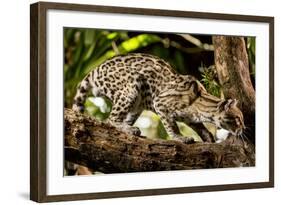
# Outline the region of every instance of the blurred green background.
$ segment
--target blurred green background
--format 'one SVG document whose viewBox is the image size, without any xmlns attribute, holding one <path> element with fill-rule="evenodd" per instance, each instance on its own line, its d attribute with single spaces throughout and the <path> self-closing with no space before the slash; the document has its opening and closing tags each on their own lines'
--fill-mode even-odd
<svg viewBox="0 0 281 205">
<path fill-rule="evenodd" d="M 153 54 L 169 62 L 176 71 L 181 74 L 189 74 L 198 78 L 210 93 L 219 97 L 221 96 L 220 86 L 218 82 L 214 65 L 214 49 L 212 43 L 212 36 L 208 35 L 175 34 L 167 33 L 147 33 L 141 32 L 119 31 L 73 28 L 64 28 L 64 94 L 65 98 L 64 107 L 71 108 L 77 85 L 89 72 L 108 59 L 116 55 L 137 52 Z M 169 138 L 158 116 L 152 112 L 148 111 L 144 111 L 135 124 L 142 131 L 142 135 L 153 138 L 158 137 L 165 139 Z M 85 111 L 99 120 L 103 120 L 107 118 L 111 109 L 111 102 L 106 99 L 99 97 L 89 96 L 85 103 Z M 255 75 L 255 37 L 245 37 L 248 51 L 251 77 L 254 85 Z M 200 137 L 190 128 L 183 123 L 178 123 L 182 134 L 186 136 L 193 136 L 196 140 L 201 141 Z M 208 125 L 212 132 L 216 132 L 212 126 Z"/>
</svg>

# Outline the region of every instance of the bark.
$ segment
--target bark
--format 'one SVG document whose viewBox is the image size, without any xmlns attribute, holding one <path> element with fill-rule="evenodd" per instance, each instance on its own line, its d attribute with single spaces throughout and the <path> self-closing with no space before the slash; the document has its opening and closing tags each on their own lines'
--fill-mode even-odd
<svg viewBox="0 0 281 205">
<path fill-rule="evenodd" d="M 128 135 L 118 130 L 113 126 L 109 124 L 98 122 L 94 119 L 90 117 L 73 111 L 69 109 L 65 109 L 64 115 L 65 127 L 65 159 L 71 162 L 86 166 L 100 172 L 107 173 L 137 172 L 150 171 L 175 170 L 201 169 L 206 168 L 219 168 L 249 166 L 254 166 L 255 162 L 254 149 L 250 146 L 246 146 L 239 143 L 234 144 L 227 142 L 217 144 L 211 143 L 197 143 L 187 145 L 177 141 L 169 140 L 156 140 L 140 137 Z"/>
<path fill-rule="evenodd" d="M 244 117 L 245 125 L 250 128 L 248 135 L 254 143 L 255 129 L 254 130 L 255 121 L 255 91 L 251 82 L 249 70 L 249 64 L 247 52 L 245 42 L 243 37 L 216 36 L 213 36 L 214 51 L 215 57 L 215 63 L 219 81 L 220 85 L 222 86 L 223 92 L 226 98 L 235 98 L 239 101 L 238 106 L 242 110 Z"/>
</svg>

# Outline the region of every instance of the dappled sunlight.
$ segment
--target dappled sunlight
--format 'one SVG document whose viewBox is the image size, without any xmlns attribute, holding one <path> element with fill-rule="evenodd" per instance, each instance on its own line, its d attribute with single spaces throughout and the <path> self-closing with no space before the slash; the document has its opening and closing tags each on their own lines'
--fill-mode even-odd
<svg viewBox="0 0 281 205">
<path fill-rule="evenodd" d="M 151 138 L 158 138 L 159 134 L 158 131 L 158 127 L 160 122 L 159 118 L 155 113 L 148 111 L 143 111 L 141 115 L 137 120 L 134 125 L 135 126 L 140 128 L 141 132 L 142 135 Z"/>
<path fill-rule="evenodd" d="M 99 107 L 100 111 L 104 113 L 111 111 L 109 110 L 107 105 L 104 99 L 100 97 L 90 97 L 89 100 L 98 107 Z"/>
</svg>

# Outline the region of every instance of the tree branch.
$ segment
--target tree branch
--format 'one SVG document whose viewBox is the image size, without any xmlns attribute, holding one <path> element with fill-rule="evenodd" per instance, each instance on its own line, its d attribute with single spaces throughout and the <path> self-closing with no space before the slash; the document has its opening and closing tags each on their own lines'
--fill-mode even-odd
<svg viewBox="0 0 281 205">
<path fill-rule="evenodd" d="M 223 91 L 225 98 L 234 98 L 238 99 L 238 105 L 243 113 L 245 126 L 249 128 L 246 133 L 253 143 L 255 142 L 255 91 L 251 81 L 249 69 L 249 64 L 247 51 L 244 39 L 243 37 L 229 36 L 213 36 L 214 49 L 215 59 L 215 63 L 220 85 L 222 86 Z"/>
<path fill-rule="evenodd" d="M 65 133 L 65 160 L 85 166 L 104 173 L 137 172 L 146 171 L 179 170 L 213 168 L 237 167 L 246 166 L 254 166 L 254 155 L 253 150 L 239 144 L 223 143 L 218 144 L 208 143 L 197 143 L 188 145 L 172 140 L 154 140 L 135 136 L 131 136 L 118 130 L 110 124 L 99 122 L 90 117 L 73 111 L 69 109 L 64 109 Z"/>
</svg>

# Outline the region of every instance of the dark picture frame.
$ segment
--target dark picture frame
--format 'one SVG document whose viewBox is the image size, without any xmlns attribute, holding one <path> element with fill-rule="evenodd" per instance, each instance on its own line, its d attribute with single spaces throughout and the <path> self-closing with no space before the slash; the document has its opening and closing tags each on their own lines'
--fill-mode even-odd
<svg viewBox="0 0 281 205">
<path fill-rule="evenodd" d="M 274 18 L 272 17 L 209 13 L 181 11 L 116 7 L 89 5 L 41 2 L 30 5 L 30 100 L 30 192 L 30 199 L 39 202 L 47 202 L 73 200 L 100 199 L 103 198 L 126 197 L 169 194 L 174 194 L 196 192 L 203 192 L 229 190 L 274 187 Z M 47 102 L 47 68 L 46 64 L 47 28 L 47 21 L 46 14 L 49 9 L 56 10 L 90 12 L 118 13 L 165 17 L 177 17 L 201 19 L 230 20 L 230 21 L 251 22 L 265 23 L 269 25 L 269 119 L 269 180 L 266 182 L 244 183 L 237 184 L 215 185 L 154 189 L 122 191 L 91 193 L 82 193 L 62 195 L 47 195 L 47 150 L 46 146 L 47 142 Z"/>
</svg>

